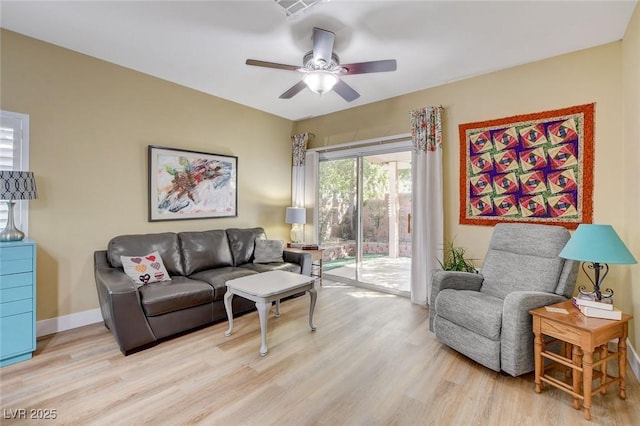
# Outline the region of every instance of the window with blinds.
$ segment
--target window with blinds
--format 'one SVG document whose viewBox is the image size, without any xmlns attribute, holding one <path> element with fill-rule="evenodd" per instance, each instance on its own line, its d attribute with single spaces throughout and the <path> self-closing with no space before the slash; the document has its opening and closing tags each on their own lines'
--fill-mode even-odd
<svg viewBox="0 0 640 426">
<path fill-rule="evenodd" d="M 29 170 L 28 144 L 29 140 L 29 116 L 25 114 L 0 110 L 0 170 L 4 171 L 19 170 L 25 171 Z M 17 202 L 15 210 L 15 219 L 17 227 L 27 234 L 28 228 L 28 202 Z M 7 217 L 7 206 L 5 202 L 0 202 L 0 230 L 5 228 Z"/>
</svg>

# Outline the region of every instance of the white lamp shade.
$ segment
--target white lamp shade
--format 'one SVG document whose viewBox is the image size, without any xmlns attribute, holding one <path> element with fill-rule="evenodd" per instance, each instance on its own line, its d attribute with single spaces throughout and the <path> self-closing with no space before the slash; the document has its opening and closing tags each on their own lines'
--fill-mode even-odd
<svg viewBox="0 0 640 426">
<path fill-rule="evenodd" d="M 332 89 L 338 81 L 338 77 L 334 74 L 328 71 L 318 70 L 307 73 L 303 78 L 304 82 L 310 90 L 316 93 L 321 94 L 331 91 Z"/>
<path fill-rule="evenodd" d="M 288 207 L 286 210 L 286 218 L 285 222 L 288 224 L 306 224 L 306 209 L 298 207 Z"/>
</svg>

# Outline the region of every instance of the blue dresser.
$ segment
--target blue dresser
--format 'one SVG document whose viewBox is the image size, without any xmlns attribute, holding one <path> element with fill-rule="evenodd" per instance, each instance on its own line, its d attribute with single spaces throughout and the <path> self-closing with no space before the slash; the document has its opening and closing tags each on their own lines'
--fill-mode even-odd
<svg viewBox="0 0 640 426">
<path fill-rule="evenodd" d="M 26 239 L 21 241 L 11 242 L 0 242 L 0 367 L 30 359 L 36 347 L 36 243 Z"/>
</svg>

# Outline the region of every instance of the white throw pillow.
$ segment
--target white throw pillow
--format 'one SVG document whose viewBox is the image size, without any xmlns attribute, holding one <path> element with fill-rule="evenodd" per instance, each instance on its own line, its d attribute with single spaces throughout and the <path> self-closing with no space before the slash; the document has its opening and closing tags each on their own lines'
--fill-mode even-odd
<svg viewBox="0 0 640 426">
<path fill-rule="evenodd" d="M 264 263 L 283 262 L 283 254 L 284 242 L 280 240 L 255 239 L 254 259 L 254 263 Z"/>
<path fill-rule="evenodd" d="M 156 251 L 144 256 L 121 256 L 121 259 L 125 273 L 139 286 L 150 283 L 162 281 L 170 281 L 171 279 L 166 269 L 158 252 Z"/>
</svg>

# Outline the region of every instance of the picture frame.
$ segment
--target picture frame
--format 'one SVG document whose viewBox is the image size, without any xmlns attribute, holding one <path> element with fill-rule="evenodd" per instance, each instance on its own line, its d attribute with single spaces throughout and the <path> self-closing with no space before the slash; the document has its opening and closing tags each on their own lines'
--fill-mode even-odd
<svg viewBox="0 0 640 426">
<path fill-rule="evenodd" d="M 149 222 L 157 221 L 237 217 L 237 192 L 238 158 L 234 156 L 148 145 L 148 180 Z"/>
<path fill-rule="evenodd" d="M 460 153 L 460 224 L 492 226 L 502 222 L 518 222 L 557 225 L 573 230 L 581 223 L 591 223 L 593 218 L 593 188 L 595 103 L 559 109 L 459 125 Z"/>
</svg>

